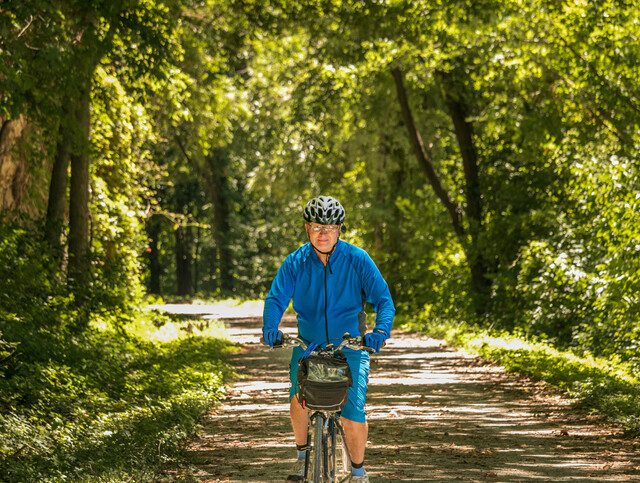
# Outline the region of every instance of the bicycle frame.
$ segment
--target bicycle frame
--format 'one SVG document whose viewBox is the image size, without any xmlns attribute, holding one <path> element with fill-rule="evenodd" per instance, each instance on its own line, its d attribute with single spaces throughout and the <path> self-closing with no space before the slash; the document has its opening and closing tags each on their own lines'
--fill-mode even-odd
<svg viewBox="0 0 640 483">
<path fill-rule="evenodd" d="M 305 453 L 304 481 L 316 483 L 336 483 L 346 481 L 351 477 L 351 463 L 348 448 L 338 412 L 333 412 L 310 410 L 309 426 L 313 433 L 313 439 L 308 435 L 307 449 Z M 339 352 L 346 346 L 351 349 L 373 351 L 363 346 L 362 337 L 353 338 L 346 332 L 341 343 L 336 347 L 330 345 L 321 351 Z M 293 338 L 285 335 L 279 345 L 273 347 L 284 347 L 288 345 L 297 345 L 306 350 L 308 345 L 301 339 L 297 337 Z M 337 460 L 340 453 L 340 461 Z"/>
</svg>

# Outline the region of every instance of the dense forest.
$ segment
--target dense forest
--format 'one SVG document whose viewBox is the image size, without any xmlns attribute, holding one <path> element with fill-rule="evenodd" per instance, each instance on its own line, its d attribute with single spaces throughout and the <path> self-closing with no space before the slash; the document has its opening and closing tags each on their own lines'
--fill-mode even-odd
<svg viewBox="0 0 640 483">
<path fill-rule="evenodd" d="M 592 1 L 392 1 L 110 0 L 106 1 L 10 0 L 0 4 L 0 397 L 0 456 L 24 459 L 21 477 L 35 477 L 35 461 L 87 422 L 71 407 L 90 392 L 95 409 L 106 403 L 86 379 L 94 374 L 107 397 L 135 390 L 133 385 L 104 388 L 110 372 L 146 349 L 126 332 L 149 295 L 172 298 L 261 298 L 285 255 L 303 243 L 302 208 L 310 197 L 325 193 L 339 199 L 347 211 L 345 239 L 365 248 L 378 264 L 392 291 L 399 317 L 428 324 L 460 321 L 550 343 L 558 348 L 640 366 L 640 88 L 640 7 L 634 2 Z M 102 357 L 113 361 L 107 369 L 91 365 Z M 190 347 L 205 359 L 206 346 Z M 74 431 L 59 430 L 74 420 Z M 56 407 L 48 403 L 64 392 Z"/>
</svg>

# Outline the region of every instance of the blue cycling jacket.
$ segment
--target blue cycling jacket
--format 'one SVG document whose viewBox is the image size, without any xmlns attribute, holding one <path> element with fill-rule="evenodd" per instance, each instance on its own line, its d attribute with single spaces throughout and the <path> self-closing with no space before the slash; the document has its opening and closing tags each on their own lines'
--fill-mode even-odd
<svg viewBox="0 0 640 483">
<path fill-rule="evenodd" d="M 325 268 L 309 242 L 287 256 L 276 274 L 265 302 L 263 317 L 263 331 L 277 330 L 281 319 L 292 297 L 293 307 L 297 314 L 299 335 L 304 341 L 321 344 L 340 342 L 344 333 L 349 332 L 352 336 L 360 335 L 358 319 L 358 315 L 362 308 L 363 296 L 372 306 L 377 315 L 375 329 L 382 331 L 387 338 L 389 337 L 395 312 L 388 286 L 371 257 L 363 250 L 340 239 Z"/>
</svg>

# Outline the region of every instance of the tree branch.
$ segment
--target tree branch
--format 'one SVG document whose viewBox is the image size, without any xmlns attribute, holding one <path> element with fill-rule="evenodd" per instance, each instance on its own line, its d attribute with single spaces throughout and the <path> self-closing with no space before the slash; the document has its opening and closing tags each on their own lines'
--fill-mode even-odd
<svg viewBox="0 0 640 483">
<path fill-rule="evenodd" d="M 462 223 L 462 211 L 461 207 L 452 201 L 442 183 L 436 172 L 430 155 L 425 148 L 423 141 L 417 128 L 408 101 L 401 70 L 396 66 L 392 71 L 396 87 L 399 102 L 404 120 L 414 152 L 419 164 L 423 169 L 436 195 L 444 205 L 448 212 L 455 232 L 465 247 L 465 232 Z"/>
</svg>

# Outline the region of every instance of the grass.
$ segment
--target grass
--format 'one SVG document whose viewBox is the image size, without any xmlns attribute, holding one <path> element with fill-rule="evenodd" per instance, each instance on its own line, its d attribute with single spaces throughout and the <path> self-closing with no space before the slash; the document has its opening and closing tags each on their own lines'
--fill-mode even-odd
<svg viewBox="0 0 640 483">
<path fill-rule="evenodd" d="M 610 421 L 622 425 L 629 436 L 640 436 L 640 381 L 630 365 L 623 362 L 585 355 L 579 355 L 569 351 L 559 350 L 547 342 L 529 340 L 506 333 L 481 329 L 465 323 L 439 322 L 424 322 L 418 317 L 400 321 L 400 326 L 409 330 L 416 330 L 437 338 L 445 339 L 451 345 L 462 348 L 485 359 L 495 362 L 503 366 L 507 371 L 526 375 L 536 380 L 544 381 L 564 391 L 576 401 L 576 405 L 601 415 Z"/>
<path fill-rule="evenodd" d="M 6 481 L 152 481 L 163 463 L 174 456 L 182 443 L 194 432 L 203 413 L 222 396 L 224 384 L 232 374 L 224 359 L 233 348 L 225 339 L 221 325 L 215 322 L 191 320 L 184 322 L 142 313 L 122 330 L 114 330 L 110 320 L 94 320 L 90 332 L 80 335 L 41 331 L 32 336 L 38 342 L 30 348 L 27 340 L 21 347 L 21 361 L 0 376 L 0 397 L 3 403 L 0 418 L 0 474 Z"/>
</svg>

